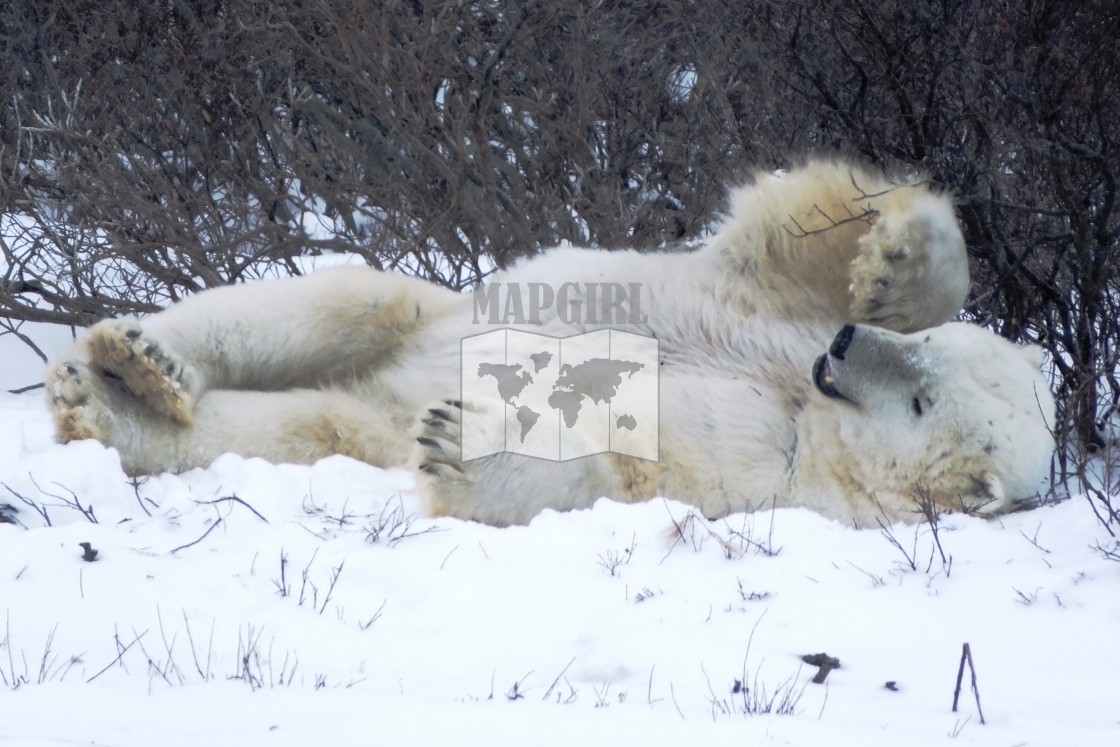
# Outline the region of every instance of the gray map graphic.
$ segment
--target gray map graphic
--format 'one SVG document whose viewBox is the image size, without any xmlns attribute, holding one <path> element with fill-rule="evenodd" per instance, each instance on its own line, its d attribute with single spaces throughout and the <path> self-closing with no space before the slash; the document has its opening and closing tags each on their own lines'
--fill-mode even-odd
<svg viewBox="0 0 1120 747">
<path fill-rule="evenodd" d="M 657 459 L 657 340 L 616 330 L 602 330 L 561 339 L 515 330 L 498 330 L 463 340 L 463 396 L 466 403 L 477 397 L 478 406 L 463 407 L 463 459 L 506 451 L 557 460 L 610 451 Z"/>
<path fill-rule="evenodd" d="M 548 398 L 548 405 L 562 413 L 564 422 L 570 429 L 576 425 L 584 398 L 596 403 L 612 401 L 623 382 L 623 374 L 630 376 L 646 367 L 642 363 L 600 358 L 594 358 L 575 365 L 565 364 L 560 367 L 559 374 L 552 385 L 554 390 Z M 483 363 L 478 366 L 478 378 L 492 377 L 495 381 L 499 395 L 503 402 L 517 409 L 517 418 L 521 425 L 520 439 L 522 443 L 540 418 L 540 414 L 527 405 L 518 404 L 517 398 L 527 386 L 534 382 L 534 377 L 519 364 Z M 536 372 L 547 369 L 552 356 L 546 351 L 530 355 Z M 633 431 L 639 424 L 632 415 L 623 415 L 618 426 Z"/>
</svg>

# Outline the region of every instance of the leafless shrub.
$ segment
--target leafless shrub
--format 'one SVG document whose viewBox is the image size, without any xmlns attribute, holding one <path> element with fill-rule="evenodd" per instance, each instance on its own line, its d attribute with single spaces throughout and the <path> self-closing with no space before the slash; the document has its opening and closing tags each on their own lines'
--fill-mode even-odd
<svg viewBox="0 0 1120 747">
<path fill-rule="evenodd" d="M 792 716 L 797 715 L 798 711 L 797 707 L 804 693 L 806 683 L 800 682 L 800 668 L 796 673 L 774 687 L 761 680 L 757 671 L 749 681 L 745 679 L 735 679 L 729 688 L 729 695 L 719 695 L 715 691 L 705 669 L 704 673 L 709 691 L 709 701 L 712 717 L 737 715 L 750 716 L 770 714 Z"/>
<path fill-rule="evenodd" d="M 723 522 L 728 535 L 728 540 L 738 543 L 740 551 L 744 552 L 748 549 L 767 557 L 775 557 L 781 553 L 781 546 L 775 547 L 773 538 L 776 501 L 772 500 L 765 537 L 760 537 L 760 533 L 756 532 L 755 523 L 760 513 L 743 514 L 739 529 L 734 529 L 726 518 Z"/>
<path fill-rule="evenodd" d="M 30 507 L 33 511 L 41 517 L 45 526 L 52 526 L 51 520 L 46 506 L 23 495 L 17 492 L 7 484 L 0 482 L 0 484 L 7 492 L 26 506 Z M 9 518 L 11 523 L 15 523 L 24 526 L 15 515 L 17 511 L 12 511 L 6 514 Z"/>
<path fill-rule="evenodd" d="M 903 556 L 903 561 L 898 561 L 895 566 L 898 570 L 914 572 L 920 568 L 920 553 L 925 554 L 920 546 L 922 537 L 929 537 L 929 555 L 925 565 L 924 573 L 932 579 L 944 572 L 946 577 L 951 575 L 953 558 L 951 554 L 947 555 L 941 543 L 940 530 L 940 521 L 943 510 L 936 503 L 928 486 L 917 484 L 910 496 L 916 513 L 922 517 L 923 521 L 916 523 L 912 529 L 913 535 L 906 545 L 896 535 L 896 528 L 885 520 L 885 513 L 876 519 L 881 535 Z M 940 569 L 932 572 L 936 557 L 940 558 Z"/>
<path fill-rule="evenodd" d="M 677 518 L 669 511 L 672 527 L 669 531 L 670 547 L 665 556 L 666 558 L 679 545 L 689 545 L 694 552 L 699 552 L 709 540 L 716 544 L 725 558 L 729 560 L 742 557 L 749 549 L 769 557 L 777 556 L 781 551 L 782 547 L 773 547 L 773 526 L 774 515 L 772 509 L 769 519 L 769 527 L 765 539 L 757 539 L 754 527 L 757 514 L 743 514 L 741 528 L 735 529 L 726 519 L 722 521 L 726 536 L 717 532 L 706 518 L 694 509 L 689 509 L 682 518 Z"/>
<path fill-rule="evenodd" d="M 519 680 L 514 682 L 507 691 L 506 696 L 507 700 L 514 701 L 520 700 L 524 698 L 528 691 L 524 687 L 524 683 L 527 678 L 533 674 L 532 670 Z"/>
<path fill-rule="evenodd" d="M 295 683 L 299 665 L 298 657 L 287 651 L 276 669 L 271 641 L 267 650 L 262 650 L 261 643 L 263 628 L 247 624 L 243 629 L 239 629 L 235 660 L 238 669 L 226 677 L 227 679 L 244 681 L 253 690 L 268 688 L 290 687 Z M 326 685 L 325 675 L 315 674 L 313 681 L 313 689 L 319 689 Z M 305 684 L 301 677 L 301 684 Z"/>
<path fill-rule="evenodd" d="M 0 642 L 0 650 L 6 651 L 6 661 L 0 660 L 0 684 L 7 688 L 16 689 L 29 684 L 44 684 L 50 682 L 63 682 L 71 669 L 82 662 L 81 654 L 61 657 L 54 651 L 54 642 L 59 627 L 57 623 L 47 632 L 41 651 L 38 656 L 38 670 L 32 670 L 27 660 L 26 653 L 21 647 L 17 658 L 16 649 L 17 645 L 12 634 L 10 612 L 5 615 L 4 637 Z"/>
<path fill-rule="evenodd" d="M 398 494 L 388 501 L 379 514 L 370 518 L 364 529 L 367 541 L 374 543 L 385 542 L 390 548 L 405 539 L 439 531 L 438 527 L 432 525 L 419 530 L 412 530 L 418 518 L 413 514 L 408 513 L 404 506 L 402 497 Z"/>
<path fill-rule="evenodd" d="M 336 513 L 332 513 L 328 506 L 315 503 L 313 496 L 309 494 L 302 503 L 302 509 L 308 516 L 313 516 L 333 525 L 337 525 L 339 529 L 347 527 L 357 519 L 369 518 L 369 515 L 360 515 L 350 510 L 348 501 L 344 501 L 343 506 Z"/>
<path fill-rule="evenodd" d="M 226 678 L 232 680 L 241 680 L 247 683 L 252 690 L 260 689 L 264 685 L 261 654 L 259 650 L 259 640 L 263 630 L 250 625 L 246 627 L 244 634 L 239 630 L 237 649 L 235 660 L 238 664 L 238 669 Z"/>
<path fill-rule="evenodd" d="M 595 693 L 595 708 L 606 708 L 615 700 L 611 698 L 610 690 L 612 683 L 606 680 L 601 686 L 592 686 Z M 622 691 L 617 693 L 616 698 L 619 704 L 625 703 L 628 696 L 628 691 Z"/>
<path fill-rule="evenodd" d="M 606 570 L 612 577 L 620 575 L 620 567 L 630 564 L 636 545 L 636 535 L 634 535 L 629 546 L 618 551 L 611 550 L 598 554 L 597 559 L 598 564 Z"/>
<path fill-rule="evenodd" d="M 1120 443 L 1112 439 L 1102 448 L 1093 452 L 1077 451 L 1067 445 L 1064 459 L 1058 454 L 1052 462 L 1051 479 L 1052 483 L 1067 485 L 1073 491 L 1081 493 L 1100 524 L 1114 541 L 1120 534 L 1120 490 Z"/>
<path fill-rule="evenodd" d="M 1120 563 L 1120 540 L 1114 540 L 1110 543 L 1105 543 L 1099 542 L 1095 544 L 1095 548 L 1107 559 Z"/>
<path fill-rule="evenodd" d="M 280 575 L 279 579 L 274 579 L 273 582 L 276 587 L 277 594 L 283 597 L 288 597 L 291 593 L 291 586 L 287 579 L 286 571 L 288 564 L 288 558 L 285 551 L 281 548 L 279 562 Z"/>
<path fill-rule="evenodd" d="M 744 586 L 742 578 L 737 578 L 737 590 L 741 600 L 745 602 L 749 602 L 760 601 L 768 599 L 773 595 L 768 591 L 747 590 Z"/>
<path fill-rule="evenodd" d="M 98 523 L 93 506 L 83 504 L 74 492 L 58 483 L 52 483 L 67 495 L 49 492 L 42 487 L 31 477 L 31 481 L 41 495 L 54 499 L 57 503 L 50 504 L 28 497 L 17 492 L 7 484 L 0 482 L 0 486 L 24 505 L 29 507 L 41 517 L 46 526 L 52 526 L 52 522 L 48 508 L 63 508 L 76 511 L 91 523 Z M 12 523 L 20 523 L 15 516 L 15 510 L 7 514 Z"/>
</svg>

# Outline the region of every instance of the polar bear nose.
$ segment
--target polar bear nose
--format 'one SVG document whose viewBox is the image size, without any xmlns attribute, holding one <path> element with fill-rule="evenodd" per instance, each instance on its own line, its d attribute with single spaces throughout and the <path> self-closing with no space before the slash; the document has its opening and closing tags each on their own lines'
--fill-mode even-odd
<svg viewBox="0 0 1120 747">
<path fill-rule="evenodd" d="M 844 360 L 845 353 L 851 342 L 855 331 L 855 326 L 851 324 L 846 324 L 839 332 L 832 343 L 829 350 L 831 355 L 840 360 Z"/>
</svg>

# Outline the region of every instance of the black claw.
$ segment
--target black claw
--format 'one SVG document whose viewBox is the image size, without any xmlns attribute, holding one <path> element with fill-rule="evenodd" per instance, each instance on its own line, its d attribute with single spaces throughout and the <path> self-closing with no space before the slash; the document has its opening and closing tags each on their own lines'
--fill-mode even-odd
<svg viewBox="0 0 1120 747">
<path fill-rule="evenodd" d="M 434 439 L 423 436 L 417 438 L 417 442 L 426 447 L 434 449 L 441 453 L 444 453 L 444 449 L 440 443 Z"/>
<path fill-rule="evenodd" d="M 457 399 L 444 399 L 444 403 L 450 406 L 458 409 L 462 409 L 463 407 L 462 401 Z"/>
<path fill-rule="evenodd" d="M 422 423 L 435 430 L 444 431 L 446 430 L 446 421 L 434 418 L 426 418 L 422 419 Z"/>
<path fill-rule="evenodd" d="M 452 416 L 448 411 L 436 408 L 431 408 L 427 411 L 436 418 L 444 421 L 451 422 L 452 420 Z"/>
<path fill-rule="evenodd" d="M 439 465 L 449 467 L 460 474 L 465 474 L 463 469 L 457 464 L 450 462 L 425 462 L 418 465 L 417 469 L 428 474 L 439 477 Z"/>
</svg>

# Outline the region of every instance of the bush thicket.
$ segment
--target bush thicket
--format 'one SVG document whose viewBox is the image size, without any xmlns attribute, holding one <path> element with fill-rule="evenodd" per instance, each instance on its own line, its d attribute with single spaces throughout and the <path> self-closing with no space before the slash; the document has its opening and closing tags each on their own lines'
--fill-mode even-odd
<svg viewBox="0 0 1120 747">
<path fill-rule="evenodd" d="M 271 272 L 294 271 L 296 256 L 332 250 L 358 252 L 373 266 L 413 273 L 460 289 L 479 282 L 491 269 L 560 242 L 607 247 L 657 248 L 701 236 L 722 208 L 726 188 L 756 167 L 775 168 L 813 151 L 841 152 L 883 166 L 920 170 L 958 194 L 975 280 L 966 315 L 1010 338 L 1045 345 L 1055 368 L 1060 444 L 1101 447 L 1119 402 L 1120 274 L 1117 181 L 1120 177 L 1120 6 L 1111 0 L 885 0 L 760 0 L 740 3 L 651 0 L 154 0 L 12 0 L 0 7 L 0 324 L 13 331 L 25 320 L 84 325 L 107 315 L 151 310 L 190 292 Z"/>
</svg>

